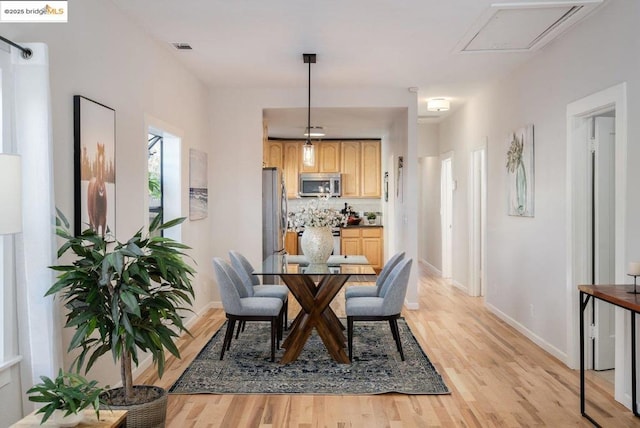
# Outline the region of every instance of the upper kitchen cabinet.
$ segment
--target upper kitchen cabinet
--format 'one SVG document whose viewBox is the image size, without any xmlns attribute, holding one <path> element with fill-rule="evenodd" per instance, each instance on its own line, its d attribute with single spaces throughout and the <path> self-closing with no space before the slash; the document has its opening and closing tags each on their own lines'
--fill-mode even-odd
<svg viewBox="0 0 640 428">
<path fill-rule="evenodd" d="M 381 195 L 381 166 L 380 141 L 364 141 L 361 146 L 362 154 L 361 173 L 362 177 L 361 184 L 361 192 L 360 196 L 364 198 L 379 198 Z"/>
<path fill-rule="evenodd" d="M 341 171 L 342 197 L 359 197 L 360 193 L 361 171 L 360 173 L 361 163 L 361 143 L 353 141 L 346 141 L 341 144 Z"/>
<path fill-rule="evenodd" d="M 301 161 L 300 172 L 307 173 L 336 173 L 340 172 L 340 142 L 318 141 L 313 142 L 315 153 L 316 163 L 312 166 L 304 166 Z"/>
<path fill-rule="evenodd" d="M 356 198 L 379 198 L 381 195 L 381 184 L 380 141 L 376 140 L 368 140 L 366 141 L 343 141 L 341 145 L 341 166 L 340 171 L 342 174 L 342 196 Z"/>
<path fill-rule="evenodd" d="M 263 156 L 263 162 L 265 167 L 275 167 L 283 169 L 284 155 L 283 142 L 266 141 L 264 145 Z"/>
<path fill-rule="evenodd" d="M 301 163 L 301 146 L 299 142 L 282 142 L 283 152 L 283 166 L 282 166 L 288 198 L 294 198 L 298 197 L 298 176 L 300 171 L 299 167 Z"/>
</svg>

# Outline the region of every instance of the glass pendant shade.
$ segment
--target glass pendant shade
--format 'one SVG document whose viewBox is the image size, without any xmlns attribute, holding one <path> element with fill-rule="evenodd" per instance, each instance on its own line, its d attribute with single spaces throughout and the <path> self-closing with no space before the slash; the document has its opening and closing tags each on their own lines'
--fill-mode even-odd
<svg viewBox="0 0 640 428">
<path fill-rule="evenodd" d="M 314 166 L 315 164 L 315 149 L 313 145 L 312 145 L 310 141 L 307 141 L 303 146 L 303 165 L 306 166 Z"/>
<path fill-rule="evenodd" d="M 19 155 L 5 154 L 0 154 L 0 235 L 17 233 L 22 230 L 22 212 L 21 159 Z"/>
</svg>

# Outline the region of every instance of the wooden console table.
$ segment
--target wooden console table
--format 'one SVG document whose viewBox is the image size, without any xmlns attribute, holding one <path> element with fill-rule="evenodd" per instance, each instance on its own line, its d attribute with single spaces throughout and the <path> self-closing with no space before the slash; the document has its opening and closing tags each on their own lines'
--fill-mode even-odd
<svg viewBox="0 0 640 428">
<path fill-rule="evenodd" d="M 632 394 L 632 409 L 635 416 L 640 417 L 637 407 L 636 364 L 636 328 L 635 315 L 640 312 L 640 294 L 629 293 L 635 288 L 631 285 L 578 285 L 580 293 L 580 406 L 581 414 L 596 426 L 601 427 L 593 418 L 586 413 L 585 404 L 586 399 L 585 394 L 585 349 L 584 340 L 585 336 L 584 317 L 584 312 L 591 297 L 598 299 L 630 311 L 631 315 L 631 348 Z"/>
<path fill-rule="evenodd" d="M 123 410 L 100 410 L 100 420 L 97 420 L 95 413 L 93 409 L 84 409 L 84 417 L 81 423 L 76 426 L 78 428 L 114 428 L 121 427 L 125 425 L 127 411 Z M 35 414 L 35 411 L 34 411 L 22 419 L 11 426 L 10 428 L 16 428 L 57 427 L 58 425 L 49 420 L 43 425 L 40 424 L 43 414 Z"/>
</svg>

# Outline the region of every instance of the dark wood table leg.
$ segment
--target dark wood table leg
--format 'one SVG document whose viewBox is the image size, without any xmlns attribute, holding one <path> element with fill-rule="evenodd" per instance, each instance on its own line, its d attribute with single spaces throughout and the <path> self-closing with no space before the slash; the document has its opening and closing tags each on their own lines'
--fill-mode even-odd
<svg viewBox="0 0 640 428">
<path fill-rule="evenodd" d="M 301 310 L 296 319 L 283 346 L 287 348 L 280 363 L 287 363 L 297 360 L 314 327 L 330 354 L 338 363 L 349 363 L 348 357 L 345 351 L 344 345 L 346 340 L 342 331 L 343 327 L 338 318 L 329 305 L 338 293 L 350 275 L 330 275 L 322 276 L 317 286 L 310 275 L 281 275 L 283 280 L 301 306 Z"/>
</svg>

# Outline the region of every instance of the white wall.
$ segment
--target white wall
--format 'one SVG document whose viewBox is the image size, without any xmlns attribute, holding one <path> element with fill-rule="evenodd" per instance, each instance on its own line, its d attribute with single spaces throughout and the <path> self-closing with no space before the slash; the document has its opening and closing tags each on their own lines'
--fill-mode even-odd
<svg viewBox="0 0 640 428">
<path fill-rule="evenodd" d="M 87 0 L 80 2 L 70 2 L 69 22 L 65 24 L 2 24 L 2 35 L 18 42 L 46 42 L 49 47 L 52 103 L 55 193 L 57 206 L 71 218 L 74 204 L 73 183 L 73 95 L 82 95 L 107 105 L 116 110 L 117 237 L 124 240 L 146 223 L 146 174 L 147 154 L 145 114 L 158 119 L 180 131 L 182 138 L 182 214 L 188 217 L 188 150 L 192 147 L 209 152 L 210 159 L 214 155 L 209 146 L 208 109 L 208 89 L 175 61 L 167 48 L 152 41 L 126 18 L 111 2 Z M 197 263 L 198 274 L 194 282 L 196 294 L 195 311 L 203 309 L 211 300 L 210 246 L 211 216 L 206 220 L 185 223 L 182 228 L 182 241 L 194 248 L 190 253 Z M 88 374 L 102 383 L 113 385 L 119 380 L 119 370 L 114 367 L 109 354 Z M 64 331 L 64 346 L 65 350 L 72 331 Z M 68 367 L 71 361 L 67 354 L 64 364 Z"/>
<path fill-rule="evenodd" d="M 567 353 L 566 274 L 568 266 L 566 259 L 566 106 L 571 102 L 624 81 L 628 82 L 628 145 L 627 260 L 640 259 L 640 200 L 636 197 L 633 183 L 640 183 L 640 171 L 633 167 L 640 159 L 640 146 L 631 143 L 640 139 L 640 122 L 631 119 L 640 115 L 640 56 L 632 54 L 640 49 L 637 25 L 640 14 L 640 2 L 614 0 L 562 37 L 550 44 L 533 59 L 510 76 L 489 87 L 441 125 L 440 151 L 454 150 L 457 154 L 454 174 L 458 182 L 455 200 L 455 254 L 454 279 L 464 285 L 468 284 L 467 261 L 467 183 L 470 149 L 478 145 L 484 135 L 488 135 L 487 286 L 486 302 L 489 307 L 558 357 L 564 359 Z M 505 159 L 509 132 L 529 122 L 535 126 L 535 218 L 507 217 Z"/>
</svg>

